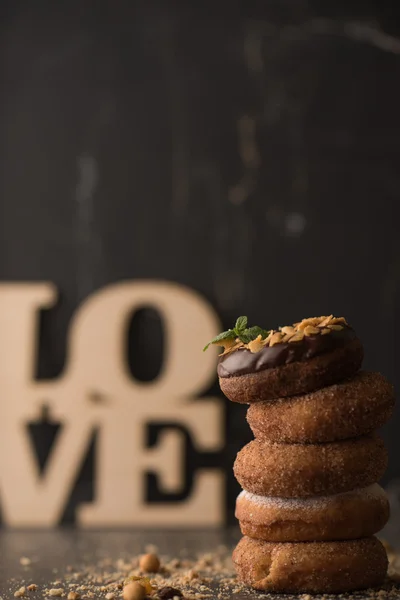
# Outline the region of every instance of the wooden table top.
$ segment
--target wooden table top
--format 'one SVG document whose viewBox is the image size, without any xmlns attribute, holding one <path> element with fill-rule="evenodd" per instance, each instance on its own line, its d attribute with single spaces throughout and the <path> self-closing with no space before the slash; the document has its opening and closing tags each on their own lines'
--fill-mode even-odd
<svg viewBox="0 0 400 600">
<path fill-rule="evenodd" d="M 149 545 L 155 545 L 160 556 L 166 556 L 178 559 L 194 558 L 208 553 L 223 556 L 229 569 L 230 552 L 240 536 L 238 529 L 202 531 L 183 530 L 178 532 L 162 531 L 87 531 L 68 529 L 61 529 L 50 531 L 3 531 L 0 535 L 0 600 L 14 599 L 14 593 L 22 586 L 36 584 L 39 588 L 35 591 L 27 591 L 25 598 L 49 598 L 48 589 L 64 589 L 62 597 L 66 598 L 71 589 L 68 582 L 76 581 L 76 586 L 91 580 L 91 587 L 84 591 L 79 590 L 82 600 L 86 597 L 95 599 L 105 598 L 108 590 L 101 589 L 101 585 L 105 581 L 96 580 L 97 575 L 119 569 L 123 571 L 132 562 L 132 558 L 144 552 Z M 274 598 L 276 600 L 281 596 L 257 593 L 250 590 L 238 590 L 231 584 L 222 589 L 216 576 L 212 581 L 207 583 L 208 590 L 204 594 L 204 598 L 218 598 L 223 600 L 227 598 L 246 599 Z M 367 593 L 352 594 L 352 598 L 369 598 Z M 120 590 L 115 593 L 115 598 L 120 598 Z M 80 576 L 73 579 L 78 571 Z M 294 596 L 284 596 L 285 600 Z"/>
</svg>

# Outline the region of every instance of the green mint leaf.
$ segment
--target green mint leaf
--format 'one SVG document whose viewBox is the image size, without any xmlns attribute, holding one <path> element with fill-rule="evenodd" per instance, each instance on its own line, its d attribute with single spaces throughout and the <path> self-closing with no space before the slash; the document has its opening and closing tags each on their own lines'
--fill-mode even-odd
<svg viewBox="0 0 400 600">
<path fill-rule="evenodd" d="M 237 334 L 238 334 L 246 329 L 248 320 L 246 316 L 239 316 L 236 321 L 235 328 L 234 328 Z"/>
<path fill-rule="evenodd" d="M 252 341 L 258 337 L 260 334 L 263 339 L 264 339 L 268 336 L 269 332 L 269 331 L 263 329 L 257 326 L 255 326 L 246 329 L 240 332 L 238 336 L 240 340 L 244 343 L 248 343 Z"/>
<path fill-rule="evenodd" d="M 206 351 L 211 344 L 218 344 L 219 341 L 230 339 L 234 339 L 238 336 L 237 335 L 235 330 L 230 329 L 224 332 L 223 332 L 218 335 L 206 345 L 203 349 L 203 351 Z"/>
</svg>

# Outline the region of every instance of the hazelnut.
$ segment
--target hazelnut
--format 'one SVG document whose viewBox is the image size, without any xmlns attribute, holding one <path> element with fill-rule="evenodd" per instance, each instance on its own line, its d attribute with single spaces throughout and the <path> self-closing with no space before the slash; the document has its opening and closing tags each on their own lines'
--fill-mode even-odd
<svg viewBox="0 0 400 600">
<path fill-rule="evenodd" d="M 124 586 L 128 585 L 128 584 L 133 582 L 138 583 L 144 588 L 147 595 L 151 595 L 153 590 L 153 588 L 150 582 L 149 578 L 136 576 L 132 575 L 134 576 L 129 576 L 124 582 Z"/>
<path fill-rule="evenodd" d="M 140 556 L 139 567 L 144 572 L 155 573 L 159 571 L 160 567 L 160 561 L 157 555 L 152 553 L 151 553 Z"/>
<path fill-rule="evenodd" d="M 124 600 L 143 600 L 146 595 L 146 591 L 144 587 L 140 583 L 136 582 L 132 582 L 127 585 L 123 588 L 122 596 Z"/>
</svg>

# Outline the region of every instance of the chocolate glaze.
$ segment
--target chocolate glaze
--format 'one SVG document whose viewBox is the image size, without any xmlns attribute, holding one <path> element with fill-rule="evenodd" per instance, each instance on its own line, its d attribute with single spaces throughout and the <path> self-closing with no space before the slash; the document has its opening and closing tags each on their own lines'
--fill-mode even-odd
<svg viewBox="0 0 400 600">
<path fill-rule="evenodd" d="M 315 356 L 328 352 L 345 345 L 356 338 L 354 330 L 349 327 L 345 327 L 339 331 L 333 331 L 329 334 L 323 335 L 319 334 L 310 336 L 305 336 L 302 341 L 290 343 L 278 343 L 271 347 L 267 346 L 255 354 L 246 349 L 240 349 L 227 354 L 220 358 L 217 369 L 218 376 L 224 378 L 243 375 L 260 371 L 294 362 L 298 362 L 305 361 Z"/>
</svg>

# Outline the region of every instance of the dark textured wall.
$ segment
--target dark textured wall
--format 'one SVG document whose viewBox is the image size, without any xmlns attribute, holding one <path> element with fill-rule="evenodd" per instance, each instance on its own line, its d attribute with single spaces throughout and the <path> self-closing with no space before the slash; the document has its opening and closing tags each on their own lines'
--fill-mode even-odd
<svg viewBox="0 0 400 600">
<path fill-rule="evenodd" d="M 0 125 L 0 280 L 51 280 L 61 289 L 62 303 L 43 319 L 38 377 L 59 375 L 65 359 L 65 336 L 72 311 L 92 291 L 124 278 L 156 278 L 181 282 L 199 291 L 212 302 L 227 327 L 239 313 L 247 313 L 252 322 L 268 327 L 291 322 L 306 316 L 333 313 L 346 316 L 365 342 L 366 367 L 381 371 L 400 387 L 397 358 L 400 245 L 398 231 L 400 179 L 400 33 L 392 3 L 283 2 L 236 3 L 49 1 L 1 3 Z M 228 406 L 228 448 L 219 460 L 229 469 L 237 449 L 250 437 L 240 408 Z M 398 415 L 384 431 L 392 453 L 386 482 L 400 477 Z M 151 313 L 144 316 L 155 335 L 150 340 L 149 356 L 159 360 L 158 329 Z M 232 479 L 229 484 L 230 507 L 237 488 Z M 90 478 L 90 456 L 83 480 Z"/>
</svg>

